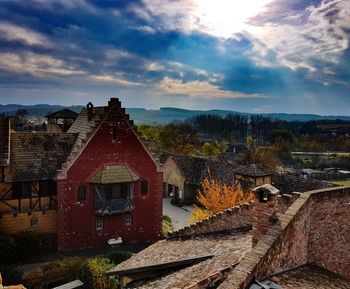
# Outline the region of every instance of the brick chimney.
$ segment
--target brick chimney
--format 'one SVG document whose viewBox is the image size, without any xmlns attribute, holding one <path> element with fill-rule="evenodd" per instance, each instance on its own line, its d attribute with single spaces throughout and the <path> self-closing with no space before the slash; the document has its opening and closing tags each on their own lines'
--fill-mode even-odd
<svg viewBox="0 0 350 289">
<path fill-rule="evenodd" d="M 92 103 L 93 102 L 89 102 L 86 107 L 87 109 L 88 120 L 91 120 L 94 114 L 94 107 Z"/>
<path fill-rule="evenodd" d="M 121 108 L 121 103 L 118 98 L 110 98 L 109 102 L 108 100 L 108 105 L 109 107 L 114 106 Z"/>
<path fill-rule="evenodd" d="M 265 184 L 254 189 L 253 191 L 255 194 L 255 201 L 253 219 L 253 231 L 252 238 L 253 246 L 255 246 L 258 242 L 267 232 L 272 226 L 278 222 L 278 215 L 284 213 L 289 207 L 300 195 L 300 193 L 285 194 L 281 194 L 276 188 L 269 184 Z"/>
</svg>

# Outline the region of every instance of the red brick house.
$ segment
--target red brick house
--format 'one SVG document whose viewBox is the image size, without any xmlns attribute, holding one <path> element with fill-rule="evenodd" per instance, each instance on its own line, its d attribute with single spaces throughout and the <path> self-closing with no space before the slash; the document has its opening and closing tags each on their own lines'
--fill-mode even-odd
<svg viewBox="0 0 350 289">
<path fill-rule="evenodd" d="M 57 175 L 58 240 L 59 250 L 72 250 L 106 245 L 108 240 L 121 238 L 124 243 L 154 241 L 160 238 L 162 211 L 162 173 L 158 172 L 156 163 L 135 132 L 133 125 L 118 99 L 112 98 L 106 107 L 95 107 L 90 103 L 82 111 L 67 133 L 77 133 L 78 137 L 70 154 Z"/>
</svg>

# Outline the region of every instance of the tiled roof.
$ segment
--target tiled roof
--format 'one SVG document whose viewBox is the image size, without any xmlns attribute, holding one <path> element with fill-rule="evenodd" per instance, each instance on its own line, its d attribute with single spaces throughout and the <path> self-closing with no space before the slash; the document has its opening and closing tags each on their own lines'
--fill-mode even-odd
<svg viewBox="0 0 350 289">
<path fill-rule="evenodd" d="M 274 276 L 270 279 L 284 289 L 293 289 L 297 288 L 310 289 L 350 289 L 350 281 L 336 274 L 316 266 L 306 265 L 307 266 L 302 266 L 290 271 L 285 272 Z"/>
<path fill-rule="evenodd" d="M 272 185 L 277 188 L 280 192 L 284 194 L 288 194 L 294 192 L 300 192 L 300 193 L 309 191 L 319 189 L 327 188 L 337 186 L 326 182 L 313 179 L 307 179 L 291 174 L 274 174 L 272 177 Z"/>
<path fill-rule="evenodd" d="M 95 183 L 102 184 L 121 183 L 130 182 L 134 182 L 141 178 L 131 169 L 127 166 L 125 165 L 111 165 L 109 166 L 105 166 L 100 170 L 91 178 L 90 182 Z"/>
<path fill-rule="evenodd" d="M 6 181 L 20 181 L 39 180 L 52 179 L 65 161 L 73 146 L 77 136 L 76 134 L 60 133 L 61 134 L 42 132 L 38 133 L 26 132 L 20 132 L 18 133 L 11 133 L 11 148 L 10 157 L 11 173 L 6 179 Z"/>
<path fill-rule="evenodd" d="M 184 288 L 188 286 L 204 282 L 203 280 L 213 280 L 221 274 L 224 274 L 239 262 L 239 261 L 251 248 L 251 237 L 250 233 L 227 233 L 223 234 L 212 234 L 184 240 L 163 240 L 154 244 L 120 264 L 114 270 L 127 270 L 144 266 L 150 266 L 156 264 L 203 256 L 208 255 L 213 255 L 213 257 L 191 266 L 185 267 L 176 271 L 166 272 L 161 276 L 131 284 L 130 288 L 164 289 L 177 288 Z"/>
<path fill-rule="evenodd" d="M 268 169 L 261 166 L 257 164 L 252 164 L 250 165 L 243 165 L 238 168 L 237 168 L 235 172 L 238 174 L 246 176 L 257 177 L 270 176 L 274 173 Z"/>
<path fill-rule="evenodd" d="M 186 183 L 200 185 L 203 181 L 208 175 L 208 168 L 212 176 L 217 181 L 230 184 L 234 182 L 234 173 L 237 166 L 232 164 L 219 161 L 212 160 L 198 157 L 180 156 L 174 156 L 173 159 L 176 163 L 178 167 L 181 171 L 186 180 L 185 181 Z"/>
<path fill-rule="evenodd" d="M 45 116 L 47 118 L 52 118 L 69 119 L 75 119 L 77 118 L 79 114 L 74 111 L 73 111 L 69 109 L 65 108 L 65 109 L 60 110 L 52 113 Z"/>
</svg>

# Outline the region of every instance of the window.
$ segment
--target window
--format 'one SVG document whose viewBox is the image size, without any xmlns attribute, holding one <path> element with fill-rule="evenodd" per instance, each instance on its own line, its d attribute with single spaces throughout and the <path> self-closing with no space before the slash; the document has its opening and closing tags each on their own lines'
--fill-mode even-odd
<svg viewBox="0 0 350 289">
<path fill-rule="evenodd" d="M 16 198 L 29 197 L 31 194 L 31 183 L 29 182 L 15 182 L 17 183 L 13 183 L 13 197 Z"/>
<path fill-rule="evenodd" d="M 79 186 L 78 189 L 78 199 L 79 203 L 81 201 L 85 201 L 86 199 L 86 186 Z"/>
<path fill-rule="evenodd" d="M 103 220 L 101 219 L 96 219 L 96 231 L 100 231 L 103 230 Z"/>
<path fill-rule="evenodd" d="M 141 181 L 141 195 L 143 196 L 147 196 L 148 192 L 148 181 Z"/>
<path fill-rule="evenodd" d="M 133 221 L 133 219 L 132 215 L 126 215 L 125 218 L 125 225 L 132 225 Z"/>
</svg>

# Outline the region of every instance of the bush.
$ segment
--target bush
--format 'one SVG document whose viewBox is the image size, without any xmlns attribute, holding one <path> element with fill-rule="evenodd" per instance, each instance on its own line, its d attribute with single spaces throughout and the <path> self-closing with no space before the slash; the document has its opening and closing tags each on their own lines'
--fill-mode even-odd
<svg viewBox="0 0 350 289">
<path fill-rule="evenodd" d="M 172 231 L 173 231 L 172 219 L 168 216 L 164 215 L 162 218 L 162 232 L 165 237 Z"/>
<path fill-rule="evenodd" d="M 63 283 L 72 281 L 79 278 L 80 273 L 87 262 L 87 260 L 83 258 L 77 257 L 69 257 L 46 266 L 41 267 L 30 273 L 24 278 L 23 282 L 26 287 L 30 288 L 39 289 L 47 287 L 51 288 L 53 284 L 54 285 L 59 285 Z"/>
<path fill-rule="evenodd" d="M 106 259 L 107 258 L 115 265 L 117 265 L 124 261 L 128 259 L 132 256 L 132 253 L 130 252 L 119 251 L 115 251 L 106 255 Z"/>
<path fill-rule="evenodd" d="M 16 267 L 13 265 L 5 266 L 7 265 L 0 265 L 0 270 L 2 277 L 3 281 L 3 285 L 8 285 L 19 284 L 22 282 L 23 272 L 20 268 Z"/>
<path fill-rule="evenodd" d="M 0 252 L 2 252 L 0 255 L 0 264 L 14 264 L 26 258 L 35 254 L 42 253 L 52 252 L 57 250 L 57 236 L 54 234 L 44 233 L 40 233 L 22 232 L 22 233 L 11 235 L 0 235 Z"/>
<path fill-rule="evenodd" d="M 108 276 L 104 273 L 114 267 L 114 264 L 110 263 L 109 259 L 103 258 L 94 258 L 88 260 L 84 266 L 80 274 L 80 279 L 88 288 L 95 289 L 117 289 L 119 288 L 117 280 L 115 277 Z"/>
<path fill-rule="evenodd" d="M 0 258 L 0 264 L 11 264 L 16 255 L 16 246 L 15 241 L 13 237 L 9 235 L 0 235 L 0 253 L 1 251 Z"/>
</svg>

